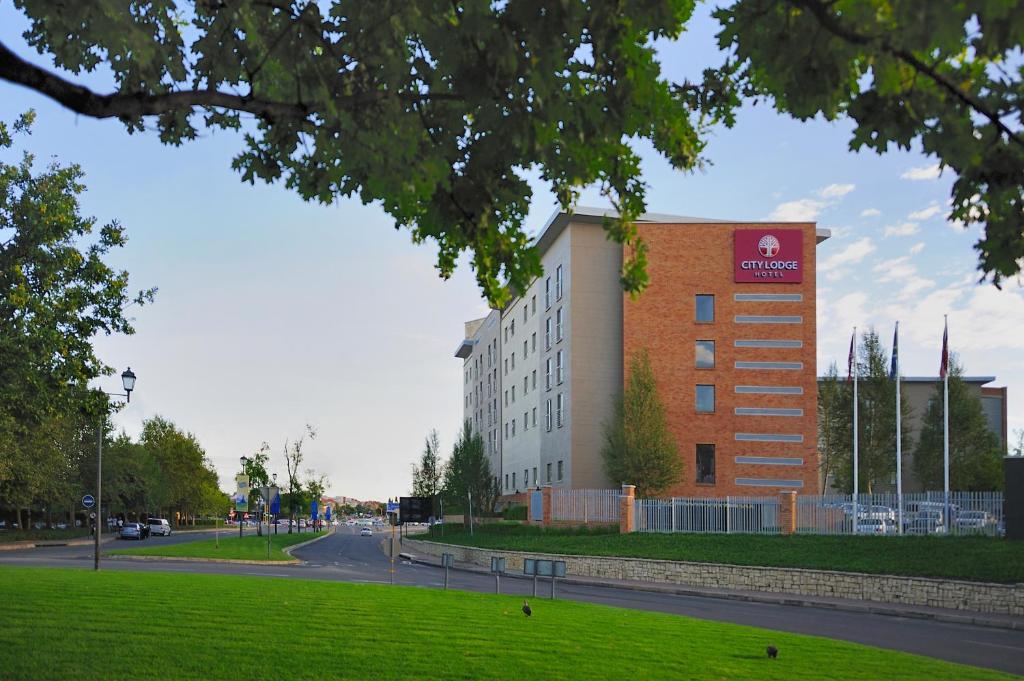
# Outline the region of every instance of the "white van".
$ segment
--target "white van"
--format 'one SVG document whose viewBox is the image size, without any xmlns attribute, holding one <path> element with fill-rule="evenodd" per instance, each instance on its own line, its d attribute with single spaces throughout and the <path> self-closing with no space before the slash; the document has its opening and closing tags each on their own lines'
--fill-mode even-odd
<svg viewBox="0 0 1024 681">
<path fill-rule="evenodd" d="M 171 535 L 171 527 L 169 523 L 166 519 L 154 518 L 150 518 L 148 521 L 151 535 L 156 535 L 167 536 Z"/>
</svg>

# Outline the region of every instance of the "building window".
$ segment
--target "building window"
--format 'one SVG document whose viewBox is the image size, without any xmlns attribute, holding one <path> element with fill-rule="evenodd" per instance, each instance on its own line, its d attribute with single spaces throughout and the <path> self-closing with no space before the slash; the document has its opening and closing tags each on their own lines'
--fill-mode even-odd
<svg viewBox="0 0 1024 681">
<path fill-rule="evenodd" d="M 536 370 L 532 370 L 531 383 L 533 384 L 531 385 L 532 389 L 536 389 L 536 384 L 537 372 Z"/>
<path fill-rule="evenodd" d="M 516 474 L 514 471 L 512 474 L 512 485 L 516 492 L 518 489 L 516 483 Z"/>
<path fill-rule="evenodd" d="M 536 428 L 536 423 L 537 409 L 538 408 L 534 407 L 532 409 L 532 421 L 531 425 Z"/>
<path fill-rule="evenodd" d="M 507 375 L 508 373 L 508 358 L 504 358 L 504 374 Z"/>
<path fill-rule="evenodd" d="M 552 403 L 550 398 L 546 400 L 545 421 L 545 425 L 546 431 L 552 431 Z"/>
<path fill-rule="evenodd" d="M 695 364 L 696 368 L 703 368 L 710 369 L 715 367 L 715 342 L 710 340 L 698 340 L 695 344 Z"/>
<path fill-rule="evenodd" d="M 715 482 L 715 445 L 711 444 L 696 444 L 696 480 L 697 484 L 706 484 L 713 485 Z"/>
<path fill-rule="evenodd" d="M 511 367 L 514 371 L 515 367 L 515 355 L 514 351 L 511 355 Z"/>
<path fill-rule="evenodd" d="M 528 341 L 524 339 L 523 344 L 523 355 L 525 358 L 528 354 Z"/>
<path fill-rule="evenodd" d="M 516 433 L 516 420 L 513 418 L 511 422 L 511 436 L 514 437 Z"/>
<path fill-rule="evenodd" d="M 510 336 L 514 337 L 515 329 L 515 320 L 514 317 L 511 321 L 510 328 Z"/>
<path fill-rule="evenodd" d="M 524 375 L 524 379 L 523 395 L 527 394 L 528 390 L 528 377 Z"/>
<path fill-rule="evenodd" d="M 559 308 L 556 312 L 556 342 L 559 342 L 563 340 L 563 326 L 562 319 L 563 317 L 562 312 L 562 308 Z"/>
<path fill-rule="evenodd" d="M 504 390 L 504 405 L 507 406 L 509 402 L 508 397 L 508 390 Z"/>
<path fill-rule="evenodd" d="M 509 476 L 507 473 L 504 475 L 505 483 L 505 490 L 509 489 Z"/>
<path fill-rule="evenodd" d="M 549 309 L 551 304 L 551 280 L 549 276 L 545 282 L 545 309 Z"/>
<path fill-rule="evenodd" d="M 524 431 L 528 430 L 529 425 L 528 412 L 524 412 L 523 427 Z"/>
<path fill-rule="evenodd" d="M 563 350 L 559 350 L 556 355 L 556 375 L 558 384 L 562 384 L 564 379 L 564 375 Z"/>
<path fill-rule="evenodd" d="M 511 388 L 511 402 L 514 403 L 515 401 L 515 386 L 514 384 Z"/>
<path fill-rule="evenodd" d="M 545 321 L 545 349 L 549 350 L 551 346 L 551 335 L 552 321 L 549 316 Z"/>
<path fill-rule="evenodd" d="M 695 320 L 698 322 L 714 322 L 714 295 L 702 294 L 696 295 L 696 309 Z"/>
<path fill-rule="evenodd" d="M 531 314 L 535 314 L 536 312 L 536 295 L 533 295 L 531 301 Z"/>
<path fill-rule="evenodd" d="M 539 486 L 539 480 L 537 471 L 537 467 L 533 467 L 532 470 L 533 479 L 536 486 Z"/>
<path fill-rule="evenodd" d="M 505 432 L 505 439 L 507 440 L 509 436 L 509 426 L 508 422 L 505 422 L 504 426 Z"/>
<path fill-rule="evenodd" d="M 532 351 L 536 351 L 536 332 L 532 332 L 531 345 L 531 349 Z"/>
<path fill-rule="evenodd" d="M 556 397 L 556 420 L 558 428 L 563 426 L 564 401 L 564 397 L 562 393 L 558 393 Z"/>
<path fill-rule="evenodd" d="M 564 465 L 562 460 L 557 461 L 557 480 L 562 481 L 564 477 Z"/>
<path fill-rule="evenodd" d="M 556 269 L 556 300 L 561 300 L 563 292 L 563 275 L 562 277 L 563 270 L 562 265 L 558 265 Z"/>
<path fill-rule="evenodd" d="M 546 373 L 545 371 L 545 390 L 550 390 L 552 383 L 552 360 L 550 357 L 545 360 Z"/>
<path fill-rule="evenodd" d="M 550 462 L 546 464 L 546 482 L 549 483 L 551 482 L 552 470 L 552 465 Z"/>
<path fill-rule="evenodd" d="M 715 410 L 715 385 L 696 385 L 696 411 L 700 413 L 713 413 Z"/>
<path fill-rule="evenodd" d="M 527 320 L 528 316 L 528 309 L 526 305 L 524 303 L 523 313 L 524 311 L 523 319 L 524 317 L 524 324 Z"/>
<path fill-rule="evenodd" d="M 530 485 L 529 480 L 529 471 L 528 469 L 524 469 L 524 488 L 529 488 Z"/>
</svg>

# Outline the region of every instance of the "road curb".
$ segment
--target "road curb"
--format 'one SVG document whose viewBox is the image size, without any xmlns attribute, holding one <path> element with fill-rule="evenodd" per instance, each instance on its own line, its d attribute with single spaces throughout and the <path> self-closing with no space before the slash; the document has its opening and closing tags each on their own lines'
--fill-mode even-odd
<svg viewBox="0 0 1024 681">
<path fill-rule="evenodd" d="M 850 601 L 822 601 L 790 595 L 775 596 L 723 591 L 706 591 L 694 588 L 666 586 L 657 584 L 627 583 L 619 584 L 568 576 L 558 581 L 563 584 L 621 589 L 635 591 L 707 598 L 826 609 L 937 621 L 958 624 L 964 624 L 1017 631 L 1024 631 L 1024 619 L 1011 620 L 995 619 L 972 613 L 956 614 L 913 609 L 900 609 L 875 605 L 868 602 Z M 400 556 L 414 563 L 440 568 L 438 563 L 403 552 Z M 482 568 L 457 565 L 452 569 L 484 575 L 491 575 L 489 571 Z M 528 579 L 522 575 L 509 573 L 503 576 L 521 579 Z"/>
<path fill-rule="evenodd" d="M 293 558 L 289 560 L 277 561 L 238 559 L 228 559 L 212 558 L 161 556 L 148 555 L 106 554 L 104 558 L 115 560 L 158 561 L 178 561 L 212 563 L 222 563 L 256 565 L 292 565 L 301 564 L 301 561 Z"/>
</svg>

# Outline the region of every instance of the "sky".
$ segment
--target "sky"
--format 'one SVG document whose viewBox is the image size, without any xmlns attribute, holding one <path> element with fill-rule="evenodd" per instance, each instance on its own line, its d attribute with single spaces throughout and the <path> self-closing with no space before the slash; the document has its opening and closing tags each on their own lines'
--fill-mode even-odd
<svg viewBox="0 0 1024 681">
<path fill-rule="evenodd" d="M 281 185 L 244 185 L 229 163 L 242 146 L 238 135 L 215 130 L 181 147 L 163 146 L 154 133 L 128 135 L 121 123 L 78 116 L 27 90 L 0 81 L 0 119 L 8 121 L 31 107 L 39 114 L 29 146 L 41 161 L 79 162 L 86 174 L 82 210 L 102 224 L 115 219 L 125 227 L 130 242 L 109 260 L 130 273 L 133 289 L 159 287 L 154 305 L 131 309 L 136 335 L 96 339 L 99 356 L 119 372 L 130 365 L 139 378 L 130 404 L 114 417 L 118 427 L 137 435 L 143 420 L 159 414 L 196 435 L 227 487 L 240 459 L 267 442 L 272 447 L 271 469 L 284 476 L 283 446 L 313 424 L 318 436 L 305 445 L 305 466 L 329 476 L 328 494 L 378 500 L 410 492 L 411 469 L 431 428 L 439 429 L 443 451 L 449 451 L 462 417 L 461 361 L 453 357 L 466 320 L 485 315 L 487 309 L 465 260 L 448 282 L 436 276 L 434 244 L 415 245 L 378 206 L 342 199 L 331 205 L 307 204 Z M 1009 386 L 1009 428 L 1024 428 L 1024 401 L 1015 398 L 1024 384 L 1024 293 L 1018 281 L 1007 281 L 1001 291 L 979 282 L 973 245 L 980 233 L 945 222 L 952 173 L 940 173 L 935 158 L 913 151 L 851 153 L 849 122 L 796 121 L 763 105 L 743 108 L 735 128 L 716 130 L 705 153 L 714 164 L 694 175 L 675 171 L 647 145 L 640 144 L 651 212 L 743 220 L 810 220 L 833 233 L 818 249 L 818 371 L 845 363 L 852 328 L 876 327 L 888 347 L 895 320 L 901 321 L 900 355 L 904 375 L 937 375 L 944 313 L 949 315 L 950 344 L 970 374 L 996 376 L 995 386 Z M 677 80 L 716 63 L 715 28 L 705 4 L 681 40 L 657 44 L 666 75 Z M 23 42 L 24 18 L 7 3 L 0 5 L 0 40 L 25 58 L 53 67 Z M 526 227 L 535 232 L 556 208 L 556 200 L 535 175 L 529 175 L 534 194 Z M 593 187 L 583 192 L 580 205 L 607 206 Z M 121 390 L 116 374 L 96 383 L 108 391 Z M 89 84 L 105 90 L 101 77 Z"/>
</svg>

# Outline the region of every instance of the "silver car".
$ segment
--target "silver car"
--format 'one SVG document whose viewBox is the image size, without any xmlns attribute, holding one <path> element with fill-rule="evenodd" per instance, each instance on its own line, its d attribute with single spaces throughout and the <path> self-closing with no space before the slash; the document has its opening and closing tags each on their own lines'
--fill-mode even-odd
<svg viewBox="0 0 1024 681">
<path fill-rule="evenodd" d="M 143 539 L 142 527 L 137 523 L 125 523 L 120 530 L 120 538 L 123 539 L 133 538 L 139 540 Z"/>
<path fill-rule="evenodd" d="M 170 536 L 172 531 L 168 520 L 157 518 L 150 518 L 148 521 L 150 532 L 153 535 Z"/>
</svg>

